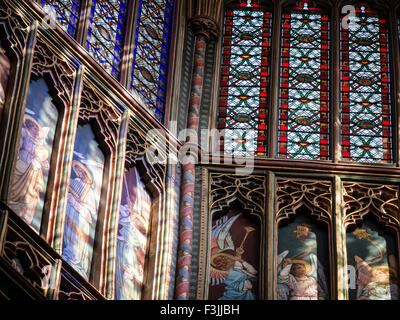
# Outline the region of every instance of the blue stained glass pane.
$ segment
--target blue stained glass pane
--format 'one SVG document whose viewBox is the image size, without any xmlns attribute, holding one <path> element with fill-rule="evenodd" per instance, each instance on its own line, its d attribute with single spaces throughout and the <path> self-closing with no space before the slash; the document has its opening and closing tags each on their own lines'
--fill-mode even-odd
<svg viewBox="0 0 400 320">
<path fill-rule="evenodd" d="M 39 0 L 38 3 L 40 5 L 44 8 L 46 8 L 46 6 L 50 6 L 54 15 L 56 22 L 61 26 L 63 30 L 67 32 L 71 37 L 75 37 L 77 29 L 81 7 L 81 0 Z"/>
<path fill-rule="evenodd" d="M 132 63 L 132 68 L 130 88 L 131 91 L 135 90 L 144 100 L 149 109 L 156 118 L 163 122 L 165 103 L 165 94 L 167 83 L 167 77 L 169 49 L 171 31 L 174 0 L 158 0 L 154 1 L 146 0 L 141 0 L 139 3 L 137 27 L 135 38 L 135 42 L 134 57 Z"/>
<path fill-rule="evenodd" d="M 120 73 L 122 54 L 122 50 L 124 42 L 124 37 L 126 25 L 128 6 L 128 0 L 93 0 L 93 4 L 91 8 L 90 21 L 90 25 L 88 29 L 88 35 L 86 43 L 86 47 L 89 53 L 98 62 L 103 66 L 106 71 L 116 78 L 118 78 Z"/>
</svg>

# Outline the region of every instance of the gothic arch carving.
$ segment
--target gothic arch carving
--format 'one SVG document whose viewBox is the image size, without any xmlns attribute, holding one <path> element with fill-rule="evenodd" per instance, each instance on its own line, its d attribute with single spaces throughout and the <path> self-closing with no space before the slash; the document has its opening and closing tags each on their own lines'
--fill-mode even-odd
<svg viewBox="0 0 400 320">
<path fill-rule="evenodd" d="M 84 77 L 84 83 L 81 98 L 81 103 L 79 111 L 79 117 L 81 121 L 88 122 L 92 122 L 96 127 L 97 134 L 101 134 L 102 138 L 99 137 L 99 141 L 105 140 L 104 141 L 110 151 L 115 150 L 118 143 L 119 129 L 122 112 L 102 93 L 100 89 L 93 84 L 87 77 Z M 107 147 L 104 144 L 103 148 Z"/>
<path fill-rule="evenodd" d="M 125 161 L 127 169 L 137 165 L 143 181 L 150 190 L 154 196 L 159 193 L 163 189 L 165 178 L 166 169 L 164 164 L 159 163 L 163 161 L 151 161 L 157 159 L 149 159 L 148 154 L 151 142 L 146 136 L 146 134 L 132 121 L 130 121 L 127 137 L 127 144 Z M 162 160 L 166 157 L 161 151 L 155 150 L 157 153 L 157 157 Z"/>
<path fill-rule="evenodd" d="M 210 178 L 210 200 L 209 211 L 210 215 L 222 213 L 227 211 L 231 207 L 233 202 L 240 203 L 244 210 L 253 214 L 257 214 L 259 217 L 263 218 L 265 214 L 266 188 L 266 181 L 264 176 L 248 176 L 231 174 L 217 173 L 211 173 Z"/>
<path fill-rule="evenodd" d="M 362 223 L 363 219 L 366 214 L 371 213 L 376 219 L 378 223 L 386 227 L 397 231 L 400 226 L 398 191 L 398 186 L 394 185 L 381 185 L 364 183 L 350 182 L 343 182 L 342 185 L 344 224 L 346 229 L 354 227 Z"/>
<path fill-rule="evenodd" d="M 33 60 L 31 69 L 33 74 L 37 76 L 44 76 L 48 73 L 50 75 L 55 89 L 59 98 L 63 100 L 64 104 L 68 106 L 70 103 L 73 91 L 74 81 L 78 66 L 67 60 L 65 57 L 61 56 L 60 52 L 55 49 L 53 45 L 43 36 L 38 37 L 34 50 Z"/>
<path fill-rule="evenodd" d="M 4 0 L 0 5 L 0 25 L 4 25 L 3 26 L 7 33 L 7 41 L 11 44 L 11 48 L 19 57 L 23 57 L 24 50 L 27 41 L 29 28 L 31 22 L 23 15 L 18 15 L 13 12 L 15 10 L 14 5 L 7 0 Z"/>
<path fill-rule="evenodd" d="M 296 211 L 301 207 L 304 206 L 309 209 L 310 215 L 320 221 L 330 225 L 332 216 L 332 186 L 330 181 L 304 180 L 278 178 L 275 185 L 276 191 L 276 209 L 275 218 L 277 223 L 289 220 L 291 218 L 296 215 Z"/>
</svg>

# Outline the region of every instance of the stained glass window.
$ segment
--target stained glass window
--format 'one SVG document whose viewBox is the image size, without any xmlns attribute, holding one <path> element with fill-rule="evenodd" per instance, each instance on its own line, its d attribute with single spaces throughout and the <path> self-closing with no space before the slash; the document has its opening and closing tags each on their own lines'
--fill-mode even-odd
<svg viewBox="0 0 400 320">
<path fill-rule="evenodd" d="M 281 62 L 281 77 L 279 123 L 279 144 L 278 153 L 280 158 L 319 160 L 328 160 L 328 147 L 329 133 L 328 124 L 329 74 L 328 70 L 329 56 L 329 20 L 327 15 L 310 0 L 300 1 L 287 12 L 283 14 L 282 25 Z"/>
<path fill-rule="evenodd" d="M 86 47 L 89 53 L 96 61 L 102 65 L 107 72 L 116 78 L 118 78 L 120 74 L 125 32 L 129 0 L 92 0 L 93 4 L 91 8 L 90 19 L 90 25 L 88 29 L 88 34 L 86 43 Z"/>
<path fill-rule="evenodd" d="M 55 18 L 57 23 L 72 37 L 76 37 L 77 26 L 78 24 L 81 5 L 81 0 L 39 0 L 38 3 L 43 7 L 49 6 L 54 10 L 52 10 L 55 14 Z M 45 21 L 48 23 L 50 21 Z"/>
<path fill-rule="evenodd" d="M 165 102 L 167 79 L 169 48 L 170 41 L 174 0 L 139 0 L 137 27 L 135 37 L 135 45 L 130 84 L 130 90 L 135 90 L 144 101 L 150 110 L 159 121 L 163 121 L 165 110 Z"/>
<path fill-rule="evenodd" d="M 353 23 L 347 25 L 342 23 L 341 32 L 341 116 L 342 128 L 341 132 L 342 144 L 342 155 L 344 160 L 364 162 L 392 162 L 392 156 L 391 146 L 392 141 L 390 94 L 390 79 L 389 58 L 390 52 L 388 40 L 388 31 L 387 20 L 375 11 L 369 8 L 366 3 L 359 3 L 356 7 L 356 16 Z"/>
<path fill-rule="evenodd" d="M 220 98 L 218 118 L 218 129 L 224 130 L 224 134 L 220 141 L 225 154 L 241 156 L 266 156 L 268 100 L 269 66 L 271 30 L 271 14 L 264 6 L 258 5 L 256 0 L 230 6 L 225 12 L 225 27 L 223 45 L 223 52 L 220 89 Z"/>
</svg>

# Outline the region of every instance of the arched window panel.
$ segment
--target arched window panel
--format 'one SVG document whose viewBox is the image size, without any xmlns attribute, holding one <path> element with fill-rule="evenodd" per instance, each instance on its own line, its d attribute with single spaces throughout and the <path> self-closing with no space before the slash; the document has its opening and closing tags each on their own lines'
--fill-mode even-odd
<svg viewBox="0 0 400 320">
<path fill-rule="evenodd" d="M 371 219 L 367 217 L 360 226 L 347 231 L 346 237 L 347 257 L 347 263 L 349 283 L 348 288 L 350 300 L 399 300 L 398 265 L 398 251 L 396 243 L 396 237 L 381 228 Z"/>
<path fill-rule="evenodd" d="M 148 240 L 150 232 L 150 223 L 152 199 L 144 184 L 141 180 L 140 175 L 136 167 L 126 170 L 123 180 L 121 203 L 118 222 L 118 228 L 116 250 L 115 289 L 115 300 L 137 300 L 141 298 L 144 280 L 146 255 L 148 250 Z"/>
<path fill-rule="evenodd" d="M 391 109 L 390 66 L 389 62 L 390 50 L 388 39 L 388 22 L 378 11 L 372 10 L 367 3 L 357 3 L 356 8 L 354 23 L 341 23 L 341 119 L 342 127 L 341 132 L 342 154 L 343 160 L 362 162 L 392 162 L 392 122 Z"/>
<path fill-rule="evenodd" d="M 283 15 L 282 23 L 281 58 L 281 77 L 279 123 L 278 132 L 279 136 L 278 157 L 283 158 L 317 160 L 327 160 L 329 150 L 329 73 L 328 69 L 329 63 L 329 19 L 327 13 L 315 5 L 314 1 L 303 0 L 288 8 Z"/>
<path fill-rule="evenodd" d="M 58 51 L 45 39 L 39 37 L 36 41 L 30 72 L 31 76 L 23 109 L 19 118 L 19 130 L 13 163 L 10 174 L 10 178 L 8 187 L 7 204 L 29 225 L 38 233 L 44 235 L 48 227 L 47 223 L 49 218 L 47 210 L 52 198 L 55 175 L 58 169 L 57 164 L 57 153 L 60 148 L 60 143 L 58 138 L 61 134 L 63 118 L 71 100 L 73 89 L 74 77 L 77 65 L 60 56 Z"/>
<path fill-rule="evenodd" d="M 295 219 L 287 224 L 279 227 L 278 232 L 277 282 L 277 300 L 325 300 L 329 299 L 330 286 L 329 279 L 329 246 L 327 230 L 317 224 L 308 217 L 307 208 L 304 206 L 299 208 Z"/>
<path fill-rule="evenodd" d="M 36 0 L 45 10 L 48 15 L 52 11 L 51 17 L 54 17 L 56 21 L 62 28 L 65 31 L 72 37 L 74 38 L 76 35 L 79 19 L 81 7 L 81 0 Z M 47 18 L 46 22 L 49 24 L 50 22 Z"/>
<path fill-rule="evenodd" d="M 146 104 L 153 115 L 161 122 L 164 120 L 165 112 L 165 105 L 167 82 L 170 41 L 172 28 L 173 16 L 174 0 L 159 0 L 155 1 L 145 0 L 140 0 L 138 10 L 137 27 L 134 40 L 135 46 L 133 55 L 131 76 L 130 83 L 130 91 L 135 90 Z"/>
<path fill-rule="evenodd" d="M 257 4 L 259 1 L 249 1 L 231 5 L 225 11 L 222 66 L 221 70 L 220 95 L 218 118 L 218 129 L 225 130 L 221 138 L 221 146 L 225 154 L 241 156 L 266 156 L 267 152 L 268 106 L 269 100 L 268 93 L 269 81 L 271 33 L 272 14 L 267 7 Z"/>
<path fill-rule="evenodd" d="M 92 0 L 92 3 L 89 21 L 90 21 L 86 43 L 86 48 L 91 56 L 110 74 L 114 77 L 118 79 L 120 75 L 122 56 L 124 44 L 124 37 L 126 28 L 129 0 Z"/>
<path fill-rule="evenodd" d="M 90 275 L 97 219 L 98 218 L 105 160 L 105 156 L 96 139 L 91 125 L 89 123 L 82 125 L 78 125 L 74 147 L 71 175 L 69 184 L 64 227 L 64 233 L 62 251 L 63 258 L 81 275 L 88 281 Z"/>
<path fill-rule="evenodd" d="M 59 112 L 49 92 L 49 87 L 43 78 L 37 78 L 30 81 L 25 109 L 25 113 L 23 117 L 18 153 L 9 189 L 8 204 L 12 210 L 16 213 L 29 225 L 38 233 L 40 232 L 45 197 L 48 181 L 54 141 Z"/>
</svg>

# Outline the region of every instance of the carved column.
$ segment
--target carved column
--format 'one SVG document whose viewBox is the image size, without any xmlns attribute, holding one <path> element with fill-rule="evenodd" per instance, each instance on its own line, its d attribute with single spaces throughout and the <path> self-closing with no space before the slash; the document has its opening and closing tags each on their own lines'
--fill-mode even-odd
<svg viewBox="0 0 400 320">
<path fill-rule="evenodd" d="M 185 163 L 183 166 L 182 175 L 180 213 L 180 227 L 178 257 L 177 268 L 177 278 L 175 294 L 175 298 L 179 300 L 186 300 L 189 298 L 190 278 L 190 269 L 192 257 L 192 242 L 194 202 L 195 180 L 195 165 L 197 161 L 197 153 L 190 150 L 198 150 L 197 131 L 198 133 L 200 108 L 203 86 L 205 57 L 207 42 L 213 40 L 217 40 L 219 35 L 219 26 L 218 22 L 221 18 L 223 0 L 198 0 L 194 14 L 189 14 L 190 18 L 188 22 L 196 37 L 194 62 L 193 71 L 191 82 L 191 90 L 188 110 L 187 126 L 188 132 L 186 146 L 190 148 L 186 154 Z"/>
</svg>

